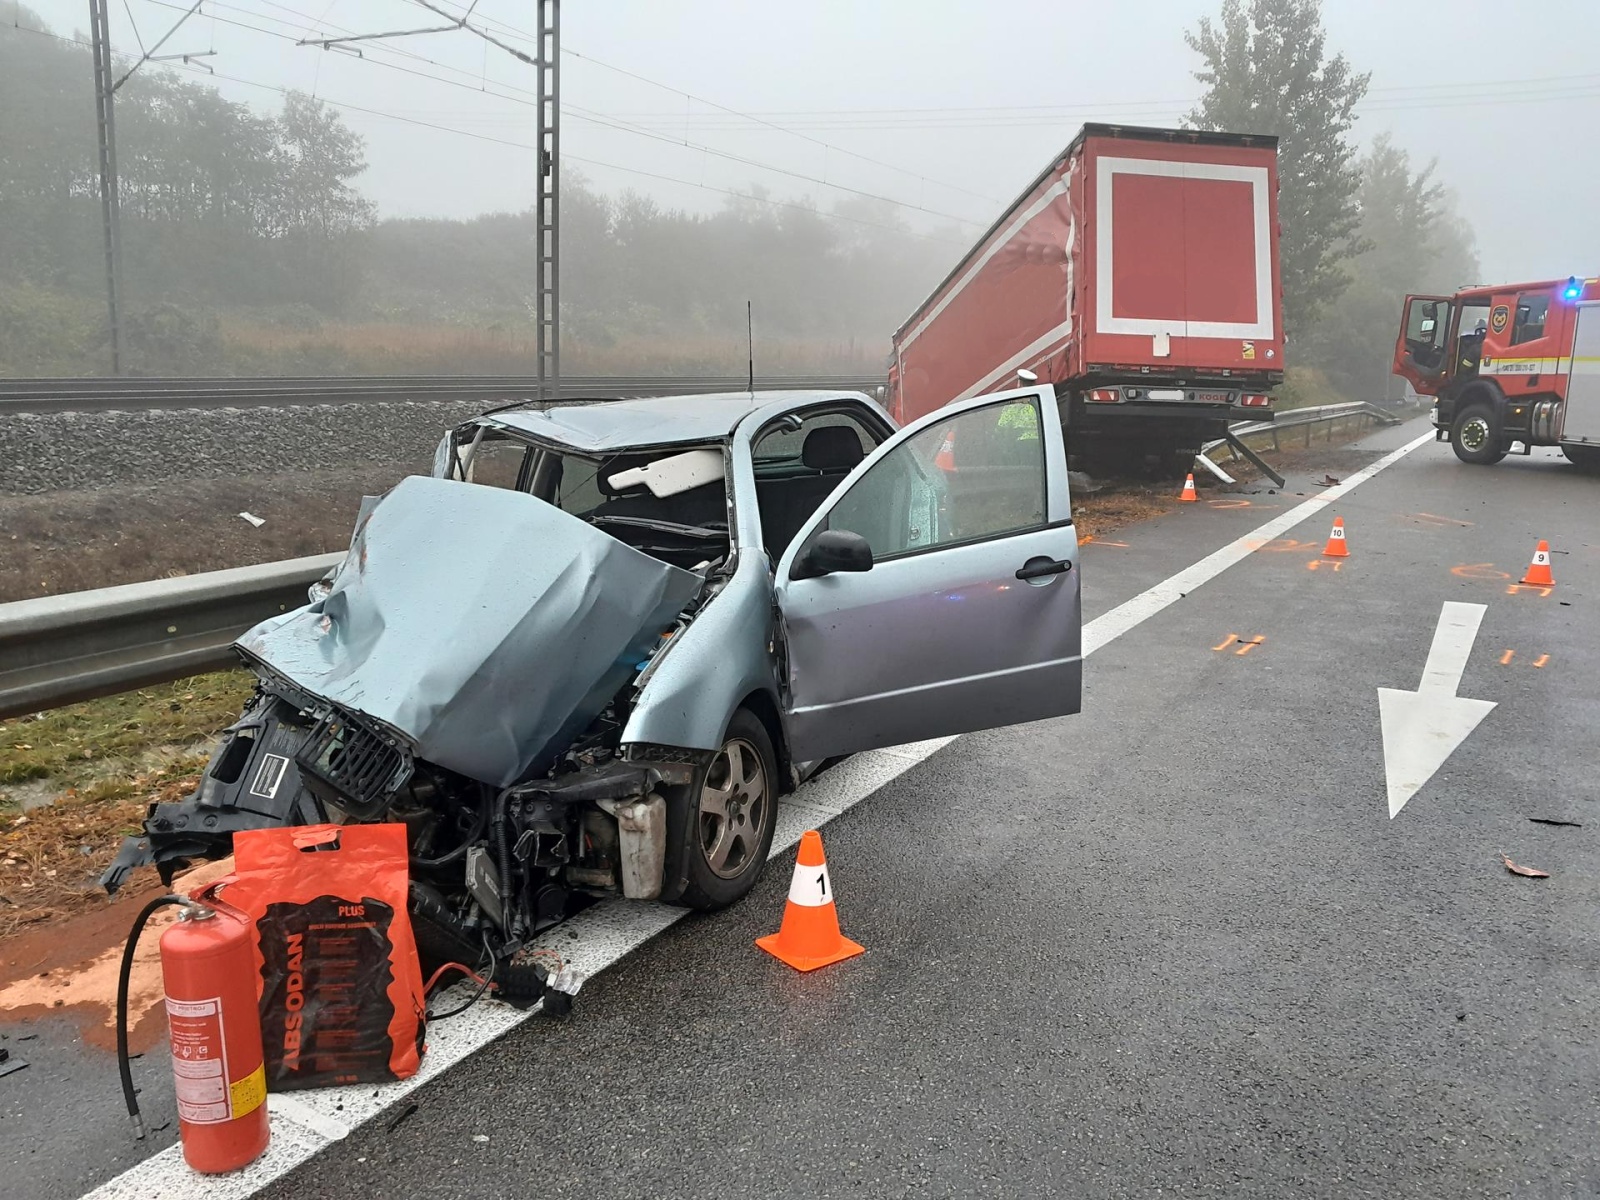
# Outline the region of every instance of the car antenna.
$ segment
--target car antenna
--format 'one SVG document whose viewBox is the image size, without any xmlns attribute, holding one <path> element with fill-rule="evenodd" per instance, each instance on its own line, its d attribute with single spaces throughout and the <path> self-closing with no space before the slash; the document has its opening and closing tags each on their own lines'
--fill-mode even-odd
<svg viewBox="0 0 1600 1200">
<path fill-rule="evenodd" d="M 754 394 L 753 336 L 753 308 L 751 300 L 747 299 L 747 332 L 748 362 L 748 388 L 753 400 Z"/>
</svg>

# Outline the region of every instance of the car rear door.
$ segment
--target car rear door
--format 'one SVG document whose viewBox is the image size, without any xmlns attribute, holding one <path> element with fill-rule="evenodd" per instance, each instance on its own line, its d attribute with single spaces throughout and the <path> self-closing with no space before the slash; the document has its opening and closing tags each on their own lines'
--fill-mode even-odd
<svg viewBox="0 0 1600 1200">
<path fill-rule="evenodd" d="M 979 397 L 940 409 L 898 432 L 855 468 L 800 530 L 779 560 L 775 584 L 786 654 L 786 720 L 791 755 L 800 762 L 878 747 L 1078 712 L 1081 692 L 1081 615 L 1077 538 L 1072 522 L 1062 429 L 1052 387 L 1040 386 Z M 812 575 L 817 537 L 830 530 L 860 535 L 872 549 L 871 567 Z"/>
</svg>

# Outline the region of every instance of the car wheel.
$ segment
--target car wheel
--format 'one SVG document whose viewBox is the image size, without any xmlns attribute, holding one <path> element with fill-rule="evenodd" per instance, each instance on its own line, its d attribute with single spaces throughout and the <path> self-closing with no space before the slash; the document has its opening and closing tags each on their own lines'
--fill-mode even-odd
<svg viewBox="0 0 1600 1200">
<path fill-rule="evenodd" d="M 1453 424 L 1451 439 L 1454 452 L 1461 461 L 1476 465 L 1491 465 L 1500 461 L 1507 455 L 1509 447 L 1501 440 L 1497 430 L 1492 408 L 1488 404 L 1479 403 L 1467 406 L 1458 413 Z"/>
<path fill-rule="evenodd" d="M 662 898 L 698 910 L 719 910 L 741 899 L 754 885 L 769 852 L 776 822 L 778 779 L 774 752 L 765 726 L 748 710 L 738 709 L 731 719 L 720 747 L 688 787 L 675 789 L 668 799 L 669 854 Z"/>
</svg>

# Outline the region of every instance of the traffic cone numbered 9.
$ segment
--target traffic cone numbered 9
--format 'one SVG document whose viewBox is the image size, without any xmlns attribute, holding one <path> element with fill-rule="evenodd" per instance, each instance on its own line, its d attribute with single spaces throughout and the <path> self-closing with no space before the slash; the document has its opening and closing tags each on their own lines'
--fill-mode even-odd
<svg viewBox="0 0 1600 1200">
<path fill-rule="evenodd" d="M 1344 525 L 1342 517 L 1336 517 L 1326 546 L 1323 552 L 1323 558 L 1340 558 L 1349 556 Z"/>
<path fill-rule="evenodd" d="M 1179 498 L 1183 502 L 1196 502 L 1198 498 L 1194 482 L 1194 477 L 1191 472 L 1186 477 L 1186 481 Z"/>
<path fill-rule="evenodd" d="M 820 836 L 816 831 L 808 831 L 802 835 L 780 932 L 756 939 L 756 945 L 797 970 L 806 972 L 865 953 L 864 947 L 842 936 Z"/>
<path fill-rule="evenodd" d="M 1536 550 L 1526 576 L 1520 581 L 1522 585 L 1543 586 L 1551 586 L 1555 584 L 1550 564 L 1550 553 L 1547 541 L 1542 539 L 1537 544 Z"/>
</svg>

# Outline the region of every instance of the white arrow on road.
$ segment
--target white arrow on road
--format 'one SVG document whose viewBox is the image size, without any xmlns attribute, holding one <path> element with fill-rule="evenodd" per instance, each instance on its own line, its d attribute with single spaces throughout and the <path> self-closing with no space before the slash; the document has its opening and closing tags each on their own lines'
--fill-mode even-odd
<svg viewBox="0 0 1600 1200">
<path fill-rule="evenodd" d="M 1389 809 L 1392 820 L 1495 706 L 1495 702 L 1459 697 L 1456 693 L 1487 605 L 1446 602 L 1443 607 L 1419 687 L 1415 692 L 1378 688 Z"/>
</svg>

